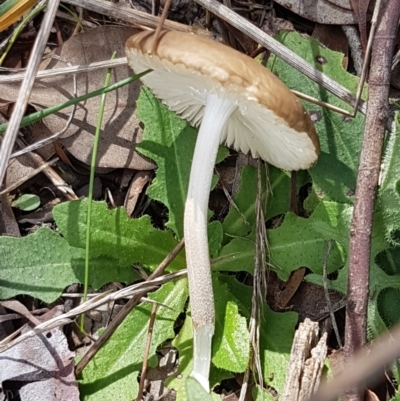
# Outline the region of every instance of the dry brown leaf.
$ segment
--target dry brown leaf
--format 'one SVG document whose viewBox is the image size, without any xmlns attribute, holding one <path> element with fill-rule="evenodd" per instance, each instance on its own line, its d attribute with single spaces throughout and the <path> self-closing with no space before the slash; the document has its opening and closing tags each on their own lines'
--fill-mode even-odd
<svg viewBox="0 0 400 401">
<path fill-rule="evenodd" d="M 292 273 L 289 279 L 285 284 L 285 289 L 280 292 L 276 294 L 276 307 L 280 309 L 286 308 L 290 300 L 293 296 L 301 284 L 303 280 L 305 273 L 306 269 L 304 267 L 297 270 Z"/>
<path fill-rule="evenodd" d="M 126 195 L 124 203 L 128 216 L 132 216 L 135 210 L 138 201 L 140 196 L 143 192 L 145 187 L 151 179 L 152 175 L 152 171 L 141 171 L 136 173 L 132 180 Z"/>
<path fill-rule="evenodd" d="M 8 199 L 7 193 L 2 195 L 0 195 L 0 235 L 7 235 L 12 236 L 19 237 L 21 236 L 18 224 Z"/>
<path fill-rule="evenodd" d="M 74 374 L 74 354 L 69 350 L 67 341 L 62 331 L 58 327 L 45 334 L 33 337 L 0 354 L 0 383 L 4 394 L 8 394 L 12 398 L 17 398 L 22 401 L 36 399 L 40 393 L 40 399 L 52 401 L 70 401 L 79 400 L 79 393 L 77 383 Z M 49 319 L 61 313 L 60 306 L 45 314 L 43 319 Z"/>
<path fill-rule="evenodd" d="M 333 24 L 340 25 L 357 24 L 357 19 L 352 10 L 350 0 L 274 0 L 279 4 L 300 16 L 312 21 L 322 24 Z"/>
<path fill-rule="evenodd" d="M 318 40 L 324 45 L 331 50 L 343 53 L 344 55 L 342 65 L 345 70 L 347 70 L 348 62 L 348 49 L 349 47 L 347 38 L 340 26 L 334 25 L 323 25 L 316 23 L 312 35 L 312 37 Z"/>
<path fill-rule="evenodd" d="M 367 30 L 366 25 L 367 17 L 367 13 L 370 0 L 351 0 L 352 7 L 354 11 L 359 28 L 361 42 L 363 54 L 365 53 L 367 45 Z"/>
<path fill-rule="evenodd" d="M 351 1 L 347 0 L 327 0 L 328 2 L 333 4 L 334 5 L 338 7 L 344 8 L 350 10 L 352 10 Z"/>
<path fill-rule="evenodd" d="M 31 175 L 37 167 L 28 155 L 24 155 L 20 156 L 11 160 L 8 167 L 7 172 L 4 188 L 8 188 L 24 178 L 25 178 Z"/>
<path fill-rule="evenodd" d="M 99 148 L 97 166 L 111 168 L 130 168 L 138 170 L 147 170 L 155 168 L 155 164 L 138 154 L 134 149 L 136 144 L 141 140 L 142 130 L 135 114 L 135 106 L 140 90 L 140 83 L 138 81 L 108 94 L 102 128 L 103 128 Z M 128 37 L 135 33 L 136 29 L 125 27 L 102 26 L 74 36 L 67 41 L 61 49 L 57 49 L 56 53 L 61 59 L 74 65 L 85 64 L 109 59 L 115 50 L 117 53 L 116 57 L 124 57 L 124 44 Z M 88 100 L 78 106 L 71 125 L 63 136 L 62 143 L 72 155 L 86 164 L 90 164 L 92 145 L 97 122 L 100 99 L 96 97 Z M 64 102 L 73 97 L 73 80 L 71 76 L 67 77 L 60 76 L 54 78 L 38 81 L 35 85 L 29 102 L 37 108 L 41 109 Z M 105 69 L 87 73 L 77 76 L 78 96 L 79 96 L 103 87 L 105 76 Z M 54 115 L 47 117 L 44 121 L 51 133 L 59 132 L 63 129 L 71 111 L 70 107 Z M 14 84 L 0 84 L 1 97 L 8 101 L 14 101 L 18 93 L 19 83 Z M 133 74 L 127 65 L 113 69 L 111 83 L 117 82 Z M 66 66 L 65 62 L 53 59 L 43 61 L 40 69 L 60 68 Z"/>
</svg>

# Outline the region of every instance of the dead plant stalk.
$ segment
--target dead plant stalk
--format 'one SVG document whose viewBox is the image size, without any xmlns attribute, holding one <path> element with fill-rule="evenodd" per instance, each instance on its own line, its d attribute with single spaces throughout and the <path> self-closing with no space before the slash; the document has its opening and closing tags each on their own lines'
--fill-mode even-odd
<svg viewBox="0 0 400 401">
<path fill-rule="evenodd" d="M 356 187 L 354 208 L 350 232 L 349 271 L 347 297 L 345 343 L 345 351 L 346 359 L 350 358 L 355 352 L 366 344 L 366 334 L 369 276 L 371 234 L 376 191 L 377 190 L 381 159 L 388 109 L 389 84 L 394 40 L 400 13 L 400 3 L 396 0 L 384 0 L 382 5 L 373 47 L 370 67 L 368 108 L 366 116 L 364 134 Z M 358 401 L 363 399 L 363 391 L 356 389 L 350 389 L 343 398 L 344 401 Z"/>
</svg>

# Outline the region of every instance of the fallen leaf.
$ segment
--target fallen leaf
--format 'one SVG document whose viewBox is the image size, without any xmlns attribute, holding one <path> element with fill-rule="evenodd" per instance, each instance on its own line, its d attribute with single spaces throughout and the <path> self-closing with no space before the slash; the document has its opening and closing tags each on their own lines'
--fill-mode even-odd
<svg viewBox="0 0 400 401">
<path fill-rule="evenodd" d="M 340 25 L 357 24 L 357 19 L 352 10 L 350 4 L 350 0 L 342 1 L 314 0 L 275 0 L 277 3 L 298 15 L 309 20 L 323 24 L 333 24 Z"/>
<path fill-rule="evenodd" d="M 367 30 L 366 25 L 367 17 L 367 13 L 370 0 L 351 0 L 351 2 L 356 18 L 359 27 L 361 44 L 363 53 L 364 55 L 366 50 L 367 44 Z"/>
<path fill-rule="evenodd" d="M 342 66 L 346 71 L 348 64 L 348 53 L 349 47 L 347 38 L 340 26 L 334 25 L 325 25 L 316 23 L 312 35 L 312 37 L 316 39 L 324 45 L 331 50 L 343 53 L 344 55 Z"/>
<path fill-rule="evenodd" d="M 69 350 L 67 341 L 61 329 L 57 328 L 43 334 L 32 337 L 2 353 L 0 357 L 0 384 L 4 394 L 11 398 L 19 399 L 22 401 L 36 399 L 40 393 L 40 399 L 51 401 L 70 401 L 79 400 L 79 392 L 74 373 L 74 353 Z M 43 316 L 42 320 L 47 320 L 62 313 L 62 307 L 58 306 Z"/>
<path fill-rule="evenodd" d="M 97 162 L 97 167 L 118 168 L 130 168 L 138 170 L 147 170 L 156 168 L 154 163 L 143 157 L 135 151 L 135 146 L 141 140 L 142 130 L 135 114 L 136 103 L 141 85 L 138 81 L 107 95 Z M 122 27 L 102 26 L 72 37 L 64 43 L 61 49 L 57 49 L 53 54 L 61 59 L 50 58 L 42 62 L 40 70 L 65 67 L 67 62 L 73 65 L 85 64 L 110 59 L 113 52 L 117 52 L 116 58 L 124 56 L 124 45 L 128 37 L 135 33 L 137 29 Z M 90 164 L 93 140 L 97 123 L 100 100 L 97 96 L 78 105 L 72 122 L 62 137 L 62 142 L 68 151 L 75 157 L 86 164 Z M 38 109 L 43 109 L 66 101 L 74 97 L 72 76 L 59 76 L 52 78 L 44 79 L 35 83 L 29 102 Z M 102 88 L 105 76 L 105 69 L 77 75 L 77 96 Z M 51 133 L 59 132 L 64 128 L 72 109 L 71 107 L 43 119 Z M 14 101 L 18 95 L 20 83 L 0 84 L 0 92 L 4 101 Z M 110 85 L 133 74 L 132 70 L 127 66 L 122 66 L 113 69 Z"/>
</svg>

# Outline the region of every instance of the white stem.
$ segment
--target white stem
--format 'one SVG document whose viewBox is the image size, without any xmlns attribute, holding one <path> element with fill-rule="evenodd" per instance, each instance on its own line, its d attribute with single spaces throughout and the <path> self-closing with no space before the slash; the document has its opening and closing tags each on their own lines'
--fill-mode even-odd
<svg viewBox="0 0 400 401">
<path fill-rule="evenodd" d="M 208 392 L 209 390 L 209 375 L 211 359 L 211 345 L 214 332 L 214 302 L 209 255 L 207 227 L 207 216 L 209 195 L 215 162 L 221 135 L 223 128 L 236 106 L 232 101 L 225 99 L 220 99 L 214 94 L 209 93 L 195 148 L 190 175 L 189 185 L 185 208 L 184 225 L 184 231 L 191 311 L 193 322 L 194 350 L 194 365 L 192 374 Z"/>
</svg>

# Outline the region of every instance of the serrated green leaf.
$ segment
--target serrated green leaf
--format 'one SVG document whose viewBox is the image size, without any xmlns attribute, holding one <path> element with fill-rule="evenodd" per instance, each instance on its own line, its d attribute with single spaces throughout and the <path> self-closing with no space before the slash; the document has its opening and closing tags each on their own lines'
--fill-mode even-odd
<svg viewBox="0 0 400 401">
<path fill-rule="evenodd" d="M 13 201 L 11 206 L 15 208 L 17 208 L 23 211 L 31 211 L 39 207 L 41 202 L 39 197 L 37 195 L 31 194 L 23 194 L 17 199 Z"/>
<path fill-rule="evenodd" d="M 211 257 L 217 256 L 221 248 L 221 245 L 223 237 L 223 231 L 221 223 L 218 221 L 212 221 L 208 226 L 209 251 Z"/>
<path fill-rule="evenodd" d="M 250 348 L 250 338 L 247 326 L 246 319 L 239 314 L 235 298 L 230 295 L 227 285 L 215 282 L 213 286 L 218 288 L 214 295 L 215 300 L 216 322 L 216 327 L 213 342 L 213 346 L 212 361 L 215 366 L 221 369 L 239 373 L 244 372 L 248 365 Z"/>
<path fill-rule="evenodd" d="M 285 282 L 289 277 L 290 273 L 300 267 L 304 266 L 310 269 L 314 272 L 321 274 L 326 251 L 327 247 L 328 239 L 315 229 L 318 222 L 322 222 L 328 218 L 325 207 L 320 207 L 307 219 L 298 216 L 290 212 L 286 214 L 283 223 L 276 229 L 267 230 L 268 235 L 271 263 L 275 266 L 275 270 L 280 278 Z M 335 243 L 329 255 L 328 264 L 328 273 L 336 270 L 344 265 L 344 255 Z M 332 222 L 328 220 L 329 224 L 325 224 L 329 229 Z"/>
<path fill-rule="evenodd" d="M 309 170 L 313 182 L 314 190 L 318 198 L 334 200 L 343 203 L 352 203 L 356 181 L 364 122 L 364 116 L 359 113 L 352 119 L 310 103 L 303 102 L 306 109 L 317 121 L 316 128 L 320 138 L 321 148 L 321 154 L 315 167 Z M 277 39 L 287 47 L 294 51 L 300 56 L 354 93 L 355 93 L 359 79 L 342 68 L 343 54 L 331 51 L 312 38 L 304 39 L 297 32 L 280 34 Z M 296 90 L 323 101 L 350 111 L 349 106 L 332 94 L 288 65 L 273 54 L 269 59 L 268 66 L 289 88 Z M 324 58 L 324 63 L 317 62 Z"/>
<path fill-rule="evenodd" d="M 243 237 L 250 233 L 254 226 L 256 217 L 255 210 L 255 204 L 257 196 L 257 186 L 258 176 L 257 169 L 250 166 L 244 166 L 241 172 L 241 184 L 234 201 L 236 207 L 231 206 L 228 214 L 223 223 L 224 232 L 229 236 L 239 237 Z M 285 213 L 289 210 L 291 193 L 291 182 L 290 173 L 281 170 L 269 164 L 265 169 L 263 167 L 261 176 L 263 191 L 263 195 L 262 204 L 266 206 L 264 212 L 266 221 L 274 216 Z M 306 172 L 298 172 L 297 180 L 298 188 L 302 185 L 307 182 L 309 177 Z M 268 198 L 266 201 L 266 195 L 267 187 L 269 191 Z"/>
<path fill-rule="evenodd" d="M 0 237 L 0 298 L 5 299 L 22 294 L 29 295 L 48 303 L 55 301 L 69 284 L 84 282 L 84 251 L 70 246 L 66 240 L 47 228 L 41 228 L 34 233 L 22 238 Z M 110 257 L 92 257 L 89 264 L 90 268 L 90 284 L 96 289 L 109 282 L 115 281 L 129 283 L 133 281 L 137 276 L 129 265 L 122 266 L 114 259 Z"/>
<path fill-rule="evenodd" d="M 129 219 L 124 208 L 117 208 L 109 211 L 105 202 L 93 202 L 92 208 L 91 251 L 91 255 L 108 255 L 117 259 L 123 265 L 139 263 L 151 269 L 155 268 L 178 243 L 170 231 L 162 231 L 154 228 L 151 223 L 149 215 L 136 219 Z M 70 244 L 78 248 L 85 248 L 87 200 L 82 200 L 62 203 L 53 208 L 53 216 L 60 231 Z M 185 266 L 184 257 L 182 253 L 170 265 L 170 269 L 179 269 Z"/>
<path fill-rule="evenodd" d="M 156 177 L 146 193 L 153 199 L 162 202 L 169 209 L 169 220 L 166 224 L 179 238 L 183 238 L 183 224 L 184 208 L 189 180 L 190 171 L 194 149 L 197 137 L 197 131 L 186 122 L 182 121 L 177 115 L 169 110 L 156 99 L 147 88 L 143 88 L 137 103 L 137 116 L 145 125 L 142 142 L 135 149 L 156 162 L 158 167 Z M 226 148 L 220 147 L 217 158 L 217 164 L 230 154 Z M 217 183 L 214 176 L 213 186 Z"/>
<path fill-rule="evenodd" d="M 226 271 L 233 272 L 246 271 L 252 275 L 254 271 L 254 254 L 255 248 L 254 235 L 249 235 L 251 236 L 235 238 L 233 240 L 223 247 L 218 257 L 211 260 L 212 269 L 216 271 Z"/>
<path fill-rule="evenodd" d="M 286 373 L 288 363 L 297 320 L 297 314 L 293 312 L 278 313 L 271 311 L 266 304 L 263 310 L 262 320 L 260 323 L 260 349 L 263 372 L 263 376 L 266 384 L 276 389 L 279 395 L 282 391 L 285 383 Z M 229 292 L 236 298 L 240 313 L 248 319 L 250 318 L 251 310 L 252 288 L 239 283 L 234 277 L 220 275 L 219 280 L 224 283 L 228 284 Z"/>
<path fill-rule="evenodd" d="M 244 166 L 241 174 L 241 186 L 234 200 L 236 207 L 231 207 L 228 214 L 223 222 L 224 233 L 229 236 L 240 237 L 245 236 L 250 233 L 254 224 L 256 215 L 255 212 L 255 205 L 257 194 L 257 169 L 249 166 Z M 265 172 L 263 168 L 262 181 L 265 184 Z"/>
<path fill-rule="evenodd" d="M 400 128 L 400 114 L 396 112 L 393 132 L 391 133 L 385 149 L 382 166 L 383 166 L 381 180 L 381 182 L 378 193 L 378 203 L 379 207 L 382 211 L 382 215 L 385 226 L 385 235 L 388 241 L 398 246 L 399 242 L 393 235 L 400 228 L 400 197 L 399 190 L 400 168 L 399 158 L 400 152 L 400 140 L 399 136 Z"/>
<path fill-rule="evenodd" d="M 138 390 L 137 376 L 142 366 L 144 350 L 146 342 L 149 321 L 152 305 L 146 304 L 136 307 L 129 315 L 83 371 L 79 386 L 82 399 L 86 401 L 109 400 L 130 401 L 136 398 Z M 184 308 L 188 296 L 186 279 L 182 279 L 175 282 L 171 282 L 164 285 L 157 291 L 148 297 L 169 307 L 158 306 L 149 356 L 152 360 L 152 366 L 155 361 L 155 352 L 158 346 L 166 340 L 175 336 L 174 329 L 175 321 Z"/>
</svg>

